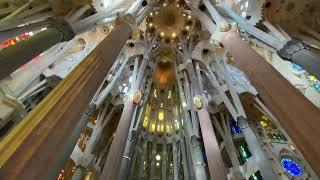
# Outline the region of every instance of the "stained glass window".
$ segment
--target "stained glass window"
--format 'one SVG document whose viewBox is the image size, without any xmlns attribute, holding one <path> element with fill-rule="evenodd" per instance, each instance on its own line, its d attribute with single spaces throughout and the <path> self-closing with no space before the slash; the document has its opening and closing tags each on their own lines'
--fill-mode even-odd
<svg viewBox="0 0 320 180">
<path fill-rule="evenodd" d="M 320 83 L 316 83 L 314 85 L 313 83 L 313 87 L 317 90 L 316 91 L 320 93 Z"/>
<path fill-rule="evenodd" d="M 232 134 L 236 134 L 241 133 L 241 130 L 239 126 L 238 126 L 236 121 L 232 120 L 230 120 L 230 124 L 231 132 Z"/>
<path fill-rule="evenodd" d="M 315 76 L 309 75 L 307 77 L 307 81 L 314 87 L 317 92 L 320 92 L 320 82 Z"/>
<path fill-rule="evenodd" d="M 301 72 L 305 70 L 299 65 L 294 63 L 291 63 L 292 68 L 296 71 Z"/>
<path fill-rule="evenodd" d="M 293 160 L 289 158 L 285 158 L 281 159 L 281 164 L 285 171 L 291 175 L 297 177 L 297 176 L 301 176 L 303 173 L 303 171 L 299 164 L 297 163 Z"/>
<path fill-rule="evenodd" d="M 10 46 L 15 44 L 20 41 L 24 39 L 26 39 L 31 36 L 32 36 L 32 32 L 28 33 L 26 33 L 16 37 L 17 38 L 11 38 L 4 42 L 0 44 L 0 49 L 2 49 Z"/>
</svg>

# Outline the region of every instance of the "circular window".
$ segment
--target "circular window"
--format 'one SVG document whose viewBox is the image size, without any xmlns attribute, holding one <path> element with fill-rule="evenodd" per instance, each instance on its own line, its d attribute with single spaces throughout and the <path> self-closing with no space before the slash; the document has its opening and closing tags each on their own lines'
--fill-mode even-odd
<svg viewBox="0 0 320 180">
<path fill-rule="evenodd" d="M 285 171 L 289 174 L 296 177 L 299 176 L 301 176 L 303 173 L 303 171 L 301 167 L 297 162 L 293 160 L 289 157 L 286 157 L 281 159 L 281 164 Z"/>
</svg>

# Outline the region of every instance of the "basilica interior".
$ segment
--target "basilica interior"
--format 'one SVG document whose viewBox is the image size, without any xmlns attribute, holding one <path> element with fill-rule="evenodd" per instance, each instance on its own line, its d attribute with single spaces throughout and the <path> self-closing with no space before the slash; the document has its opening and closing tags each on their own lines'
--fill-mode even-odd
<svg viewBox="0 0 320 180">
<path fill-rule="evenodd" d="M 0 0 L 0 179 L 9 180 L 245 180 L 318 180 L 320 176 L 320 45 L 320 0 L 77 0 Z"/>
</svg>

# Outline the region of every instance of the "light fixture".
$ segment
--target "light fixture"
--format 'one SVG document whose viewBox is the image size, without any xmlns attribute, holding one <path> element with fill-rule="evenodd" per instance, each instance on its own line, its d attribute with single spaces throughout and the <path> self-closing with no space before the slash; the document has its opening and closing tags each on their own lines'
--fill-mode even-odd
<svg viewBox="0 0 320 180">
<path fill-rule="evenodd" d="M 192 18 L 189 14 L 188 17 L 188 19 L 191 19 Z"/>
<path fill-rule="evenodd" d="M 160 35 L 162 37 L 166 34 L 163 32 L 161 32 Z"/>
<path fill-rule="evenodd" d="M 295 146 L 291 144 L 288 145 L 291 150 L 294 151 L 296 150 Z"/>
<path fill-rule="evenodd" d="M 174 31 L 172 34 L 172 38 L 176 38 L 176 33 Z"/>
<path fill-rule="evenodd" d="M 186 103 L 184 101 L 182 104 L 183 107 L 186 107 Z"/>
<path fill-rule="evenodd" d="M 154 97 L 157 98 L 157 92 L 155 88 L 154 93 Z"/>
<path fill-rule="evenodd" d="M 242 17 L 246 17 L 247 14 L 244 10 L 241 14 Z"/>
<path fill-rule="evenodd" d="M 156 160 L 159 161 L 161 160 L 161 156 L 160 155 L 156 155 Z"/>
<path fill-rule="evenodd" d="M 268 124 L 264 121 L 260 121 L 260 124 L 264 127 L 266 127 Z"/>
<path fill-rule="evenodd" d="M 128 92 L 128 87 L 126 86 L 123 91 L 124 93 Z"/>
</svg>

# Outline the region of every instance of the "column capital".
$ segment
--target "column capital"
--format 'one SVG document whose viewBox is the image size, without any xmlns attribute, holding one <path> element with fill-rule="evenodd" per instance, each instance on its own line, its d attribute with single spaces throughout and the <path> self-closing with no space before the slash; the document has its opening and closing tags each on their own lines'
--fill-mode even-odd
<svg viewBox="0 0 320 180">
<path fill-rule="evenodd" d="M 236 32 L 237 32 L 238 28 L 235 22 L 231 23 L 229 23 L 229 28 L 227 29 L 221 30 L 220 27 L 215 29 L 214 33 L 212 33 L 212 35 L 210 39 L 210 43 L 218 43 L 216 42 L 221 43 L 222 41 L 222 40 L 226 34 L 226 33 L 231 31 Z"/>
<path fill-rule="evenodd" d="M 130 14 L 126 14 L 128 15 L 122 15 L 117 17 L 115 21 L 115 25 L 119 25 L 124 23 L 130 26 L 130 27 L 133 32 L 137 32 L 138 31 L 138 27 L 137 22 L 135 17 Z"/>
<path fill-rule="evenodd" d="M 76 36 L 76 33 L 73 28 L 71 24 L 64 19 L 65 18 L 57 17 L 59 18 L 55 18 L 51 23 L 49 27 L 52 27 L 56 29 L 62 33 L 63 35 L 63 41 L 68 41 L 72 39 Z"/>
<path fill-rule="evenodd" d="M 195 108 L 195 109 L 199 110 L 206 107 L 207 105 L 207 103 L 204 97 L 200 95 L 197 95 L 193 97 L 193 104 Z"/>
<path fill-rule="evenodd" d="M 277 53 L 280 57 L 284 59 L 284 60 L 291 61 L 292 57 L 292 55 L 296 53 L 301 50 L 306 49 L 307 49 L 307 46 L 300 41 L 295 39 L 291 39 L 293 40 L 288 41 Z"/>
</svg>

